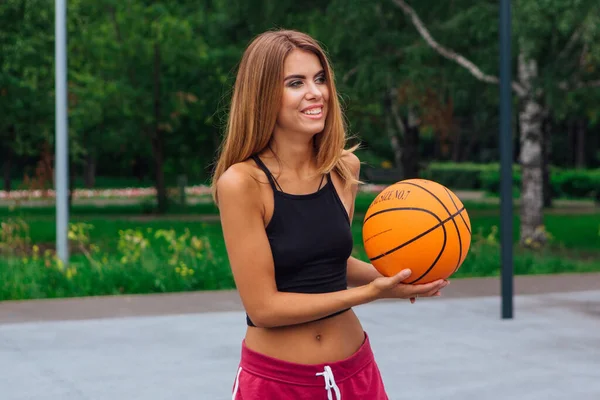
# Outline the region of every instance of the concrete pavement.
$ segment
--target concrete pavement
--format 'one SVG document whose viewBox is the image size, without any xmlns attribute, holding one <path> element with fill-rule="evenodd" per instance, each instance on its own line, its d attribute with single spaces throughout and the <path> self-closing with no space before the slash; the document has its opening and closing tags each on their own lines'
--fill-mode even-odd
<svg viewBox="0 0 600 400">
<path fill-rule="evenodd" d="M 581 277 L 590 285 L 568 288 L 568 278 L 543 278 L 556 283 L 527 292 L 522 282 L 515 298 L 515 319 L 500 320 L 500 298 L 474 289 L 474 294 L 453 295 L 452 288 L 456 293 L 485 280 L 456 281 L 447 288 L 448 297 L 420 300 L 414 305 L 404 302 L 379 302 L 355 308 L 369 334 L 391 400 L 465 400 L 600 400 L 600 274 L 591 274 Z M 213 307 L 197 313 L 164 309 L 155 314 L 150 313 L 140 316 L 121 311 L 112 302 L 113 312 L 74 318 L 36 318 L 31 311 L 24 318 L 23 303 L 0 303 L 0 400 L 105 400 L 229 399 L 239 357 L 240 342 L 245 330 L 244 314 L 230 294 L 224 292 Z M 138 304 L 164 299 L 168 304 L 168 297 L 135 297 Z M 73 303 L 81 304 L 82 300 L 73 299 Z M 104 299 L 87 299 L 92 303 Z"/>
</svg>

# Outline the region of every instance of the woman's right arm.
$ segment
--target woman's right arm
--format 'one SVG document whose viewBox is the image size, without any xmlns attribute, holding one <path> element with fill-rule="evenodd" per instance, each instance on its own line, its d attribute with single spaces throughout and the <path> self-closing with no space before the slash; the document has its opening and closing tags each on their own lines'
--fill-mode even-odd
<svg viewBox="0 0 600 400">
<path fill-rule="evenodd" d="M 253 323 L 259 327 L 274 327 L 298 324 L 318 319 L 344 309 L 367 303 L 390 294 L 392 289 L 409 276 L 402 272 L 394 277 L 377 279 L 369 284 L 337 292 L 318 294 L 309 294 L 278 292 L 276 285 L 273 259 L 264 226 L 263 211 L 259 185 L 249 174 L 243 165 L 235 165 L 223 174 L 217 184 L 217 190 L 221 222 L 227 252 L 235 283 L 245 309 Z M 438 290 L 438 285 L 434 283 L 426 285 L 406 285 L 406 299 L 417 293 L 421 295 Z"/>
</svg>

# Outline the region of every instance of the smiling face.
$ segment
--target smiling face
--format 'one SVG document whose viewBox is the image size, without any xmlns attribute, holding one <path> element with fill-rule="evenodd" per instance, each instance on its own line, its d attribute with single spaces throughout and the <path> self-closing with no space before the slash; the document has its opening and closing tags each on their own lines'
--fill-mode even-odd
<svg viewBox="0 0 600 400">
<path fill-rule="evenodd" d="M 289 54 L 284 63 L 284 75 L 282 100 L 276 123 L 276 131 L 285 132 L 292 132 L 306 134 L 309 138 L 318 133 L 323 131 L 328 110 L 329 90 L 327 85 L 325 72 L 319 59 L 314 53 L 302 50 L 296 49 Z"/>
</svg>

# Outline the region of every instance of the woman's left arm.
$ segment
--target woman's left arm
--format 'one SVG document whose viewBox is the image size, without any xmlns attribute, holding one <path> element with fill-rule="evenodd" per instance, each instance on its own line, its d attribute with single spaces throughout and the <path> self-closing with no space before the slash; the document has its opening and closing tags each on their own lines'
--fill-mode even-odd
<svg viewBox="0 0 600 400">
<path fill-rule="evenodd" d="M 374 268 L 372 264 L 365 262 L 354 257 L 349 257 L 347 264 L 347 276 L 348 286 L 352 287 L 356 287 L 368 284 L 378 277 L 384 276 Z"/>
</svg>

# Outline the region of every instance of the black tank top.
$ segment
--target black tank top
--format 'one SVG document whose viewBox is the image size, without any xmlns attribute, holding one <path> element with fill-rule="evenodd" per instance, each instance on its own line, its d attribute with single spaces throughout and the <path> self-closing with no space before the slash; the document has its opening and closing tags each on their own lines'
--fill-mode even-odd
<svg viewBox="0 0 600 400">
<path fill-rule="evenodd" d="M 347 260 L 352 255 L 353 241 L 349 217 L 344 206 L 339 197 L 329 174 L 326 183 L 314 193 L 301 195 L 285 193 L 266 166 L 257 155 L 251 157 L 267 176 L 274 194 L 274 208 L 272 217 L 266 229 L 274 262 L 275 279 L 278 290 L 284 292 L 309 293 L 313 294 L 347 290 Z M 247 315 L 246 316 L 248 326 L 255 326 Z M 346 311 L 345 309 L 323 318 L 328 318 Z"/>
</svg>

